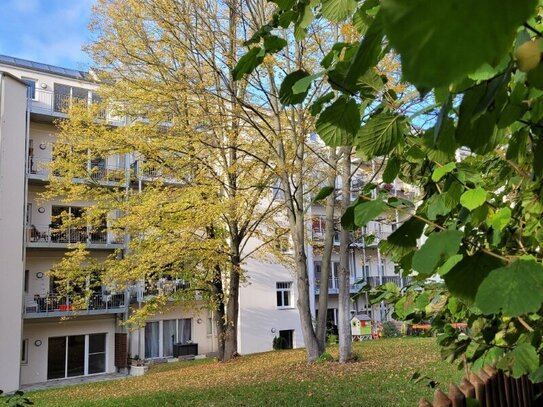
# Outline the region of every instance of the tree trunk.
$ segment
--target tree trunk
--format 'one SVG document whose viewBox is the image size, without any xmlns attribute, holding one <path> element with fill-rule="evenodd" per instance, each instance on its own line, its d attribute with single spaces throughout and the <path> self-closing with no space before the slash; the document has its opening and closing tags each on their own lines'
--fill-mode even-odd
<svg viewBox="0 0 543 407">
<path fill-rule="evenodd" d="M 223 361 L 228 361 L 238 355 L 237 348 L 238 315 L 239 313 L 239 284 L 240 278 L 239 273 L 239 269 L 235 270 L 232 270 L 230 274 L 230 280 L 229 284 L 228 301 L 226 307 L 226 317 L 224 353 Z"/>
<path fill-rule="evenodd" d="M 339 363 L 345 363 L 351 359 L 352 347 L 352 339 L 350 322 L 351 318 L 350 311 L 351 306 L 350 293 L 350 277 L 349 256 L 350 232 L 342 228 L 340 235 L 340 262 L 338 276 L 339 289 L 338 304 L 338 315 L 339 353 Z M 342 182 L 342 198 L 341 205 L 342 213 L 344 213 L 350 204 L 351 153 L 352 147 L 342 147 L 343 157 L 341 176 Z"/>
<path fill-rule="evenodd" d="M 323 353 L 326 347 L 327 325 L 328 291 L 328 283 L 331 273 L 331 257 L 333 249 L 334 225 L 334 217 L 336 198 L 335 192 L 327 196 L 326 203 L 325 228 L 322 259 L 321 266 L 321 273 L 319 287 L 319 292 L 317 325 L 316 332 L 319 348 Z M 335 188 L 335 184 L 337 173 L 336 167 L 337 163 L 337 156 L 335 148 L 330 148 L 330 165 L 334 167 L 330 169 L 328 177 L 328 185 Z"/>
<path fill-rule="evenodd" d="M 210 286 L 213 300 L 217 306 L 217 310 L 215 312 L 215 323 L 217 331 L 217 342 L 218 347 L 217 352 L 219 361 L 223 361 L 225 354 L 225 339 L 226 335 L 225 324 L 225 308 L 223 299 L 224 297 L 222 279 L 222 274 L 220 266 L 216 265 L 213 276 L 213 280 Z"/>
<path fill-rule="evenodd" d="M 304 231 L 303 215 L 298 221 L 296 227 L 296 237 L 302 239 L 295 239 L 294 247 L 296 254 L 295 260 L 296 264 L 297 285 L 298 299 L 297 304 L 301 322 L 301 326 L 308 358 L 308 362 L 315 362 L 324 350 L 321 350 L 318 343 L 316 334 L 314 329 L 310 307 L 310 290 L 307 268 L 307 258 L 303 242 Z"/>
</svg>

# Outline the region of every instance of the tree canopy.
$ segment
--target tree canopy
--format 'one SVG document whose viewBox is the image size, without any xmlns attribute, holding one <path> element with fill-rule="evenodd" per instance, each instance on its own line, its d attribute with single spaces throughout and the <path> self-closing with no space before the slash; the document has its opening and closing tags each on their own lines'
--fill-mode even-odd
<svg viewBox="0 0 543 407">
<path fill-rule="evenodd" d="M 385 171 L 387 179 L 399 178 L 420 188 L 421 198 L 417 205 L 381 193 L 374 200 L 368 192 L 376 186 L 370 185 L 343 215 L 342 225 L 356 227 L 391 207 L 411 215 L 380 247 L 393 256 L 404 273 L 416 272 L 419 286 L 427 277 L 439 275 L 444 283 L 431 284 L 423 293 L 416 286 L 403 293 L 390 286 L 374 293 L 377 299 L 387 298 L 396 301 L 396 316 L 408 319 L 433 318 L 434 324 L 444 329 L 439 339 L 445 357 L 465 360 L 477 367 L 493 363 L 517 376 L 528 373 L 533 381 L 543 381 L 541 342 L 543 303 L 542 284 L 543 200 L 543 67 L 541 63 L 542 23 L 540 2 L 535 1 L 399 0 L 336 0 L 290 1 L 274 0 L 276 12 L 247 45 L 249 50 L 236 67 L 237 74 L 251 74 L 262 61 L 250 55 L 277 52 L 265 47 L 270 37 L 280 37 L 281 30 L 289 28 L 298 41 L 310 33 L 315 22 L 323 19 L 353 27 L 355 33 L 350 40 L 335 43 L 320 64 L 319 71 L 293 71 L 287 75 L 281 88 L 283 103 L 304 103 L 304 91 L 316 80 L 326 80 L 333 91 L 310 106 L 317 115 L 317 132 L 325 143 L 331 146 L 353 146 L 359 155 L 366 158 L 382 156 L 389 160 Z M 376 67 L 391 50 L 401 62 L 401 81 L 421 96 L 430 95 L 431 101 L 420 102 L 418 110 L 395 108 L 368 91 L 380 85 Z M 466 335 L 445 323 L 465 320 L 469 328 Z M 394 91 L 387 91 L 387 99 L 398 99 Z M 425 235 L 421 248 L 416 241 Z"/>
</svg>

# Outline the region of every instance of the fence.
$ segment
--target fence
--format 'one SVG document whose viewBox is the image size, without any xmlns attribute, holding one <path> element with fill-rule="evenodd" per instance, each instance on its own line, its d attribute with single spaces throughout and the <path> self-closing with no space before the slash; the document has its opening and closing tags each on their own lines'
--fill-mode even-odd
<svg viewBox="0 0 543 407">
<path fill-rule="evenodd" d="M 543 406 L 543 401 L 541 395 L 543 388 L 543 384 L 535 384 L 531 383 L 526 375 L 522 376 L 521 378 L 515 379 L 492 367 L 487 367 L 477 374 L 471 373 L 464 378 L 459 386 L 451 384 L 447 395 L 441 390 L 436 390 L 432 403 L 422 399 L 419 403 L 418 407 L 465 407 L 478 405 L 481 407 L 536 407 Z M 474 404 L 472 400 L 477 400 L 480 404 Z"/>
</svg>

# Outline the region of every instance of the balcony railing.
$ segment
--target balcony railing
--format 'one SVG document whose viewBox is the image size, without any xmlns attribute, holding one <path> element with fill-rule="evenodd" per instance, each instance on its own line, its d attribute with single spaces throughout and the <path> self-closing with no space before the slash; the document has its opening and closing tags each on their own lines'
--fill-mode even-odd
<svg viewBox="0 0 543 407">
<path fill-rule="evenodd" d="M 94 181 L 108 183 L 118 183 L 124 181 L 126 178 L 126 170 L 124 167 L 112 165 L 102 165 L 88 164 L 88 174 L 85 174 Z M 28 160 L 28 165 L 27 172 L 30 179 L 46 180 L 50 173 L 50 166 L 52 161 L 50 157 L 44 157 L 30 156 Z"/>
<path fill-rule="evenodd" d="M 378 286 L 382 284 L 393 283 L 400 287 L 404 287 L 411 282 L 411 277 L 390 276 L 386 276 L 380 277 L 374 276 L 372 277 L 367 277 L 366 281 L 369 285 L 374 286 Z"/>
<path fill-rule="evenodd" d="M 33 113 L 41 114 L 58 117 L 65 117 L 68 110 L 73 104 L 80 104 L 87 105 L 92 102 L 88 99 L 64 94 L 48 90 L 35 88 L 35 97 L 29 100 L 30 111 Z M 112 112 L 106 109 L 100 112 L 100 113 L 98 118 L 106 121 L 110 124 L 118 126 L 125 125 L 127 122 L 125 118 L 117 116 Z"/>
<path fill-rule="evenodd" d="M 125 294 L 105 294 L 97 293 L 81 300 L 74 301 L 69 297 L 56 294 L 48 294 L 44 296 L 35 295 L 25 297 L 25 317 L 33 318 L 51 316 L 49 317 L 66 316 L 72 314 L 78 315 L 112 313 L 125 312 L 127 305 Z"/>
<path fill-rule="evenodd" d="M 406 286 L 412 279 L 408 277 L 392 276 L 383 276 L 381 281 L 381 277 L 368 277 L 364 280 L 362 277 L 358 278 L 350 279 L 349 283 L 350 285 L 350 293 L 357 293 L 366 283 L 373 287 L 388 283 L 393 283 L 402 288 Z M 337 277 L 335 278 L 328 278 L 328 294 L 337 294 L 339 291 L 339 281 Z M 320 292 L 320 280 L 316 279 L 315 282 L 315 290 L 317 294 Z"/>
<path fill-rule="evenodd" d="M 88 227 L 80 228 L 68 228 L 65 230 L 58 230 L 48 225 L 31 225 L 27 230 L 27 234 L 26 238 L 28 243 L 39 245 L 40 244 L 71 244 L 75 243 L 98 244 L 122 244 L 124 240 L 123 236 L 116 235 L 107 230 L 100 230 Z"/>
<path fill-rule="evenodd" d="M 339 280 L 336 276 L 335 278 L 328 278 L 328 294 L 337 294 L 339 291 Z M 359 283 L 359 279 L 353 279 L 351 278 L 349 282 L 350 288 L 350 293 L 357 293 L 362 287 L 364 285 Z M 315 289 L 316 293 L 320 293 L 320 280 L 316 279 L 315 282 Z"/>
</svg>

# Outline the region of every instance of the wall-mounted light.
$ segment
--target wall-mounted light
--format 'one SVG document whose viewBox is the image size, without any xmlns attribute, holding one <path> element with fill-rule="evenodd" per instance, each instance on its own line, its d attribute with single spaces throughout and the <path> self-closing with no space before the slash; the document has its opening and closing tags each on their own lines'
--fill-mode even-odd
<svg viewBox="0 0 543 407">
<path fill-rule="evenodd" d="M 198 323 L 196 324 L 201 324 L 202 323 L 202 319 L 200 318 L 198 318 L 196 322 Z"/>
<path fill-rule="evenodd" d="M 41 150 L 45 150 L 47 147 L 48 146 L 44 143 L 40 143 L 39 146 L 39 147 Z"/>
<path fill-rule="evenodd" d="M 277 332 L 276 328 L 271 328 L 271 333 L 275 334 Z"/>
<path fill-rule="evenodd" d="M 42 279 L 44 275 L 43 272 L 37 272 L 36 274 L 36 278 L 41 279 Z"/>
<path fill-rule="evenodd" d="M 38 347 L 42 345 L 42 341 L 38 339 L 39 340 L 35 340 L 34 344 L 37 348 Z"/>
<path fill-rule="evenodd" d="M 47 84 L 42 82 L 40 85 L 40 86 L 42 89 L 46 89 L 47 88 Z"/>
<path fill-rule="evenodd" d="M 45 212 L 45 208 L 43 207 L 39 207 L 38 210 L 38 212 L 43 214 Z"/>
</svg>

